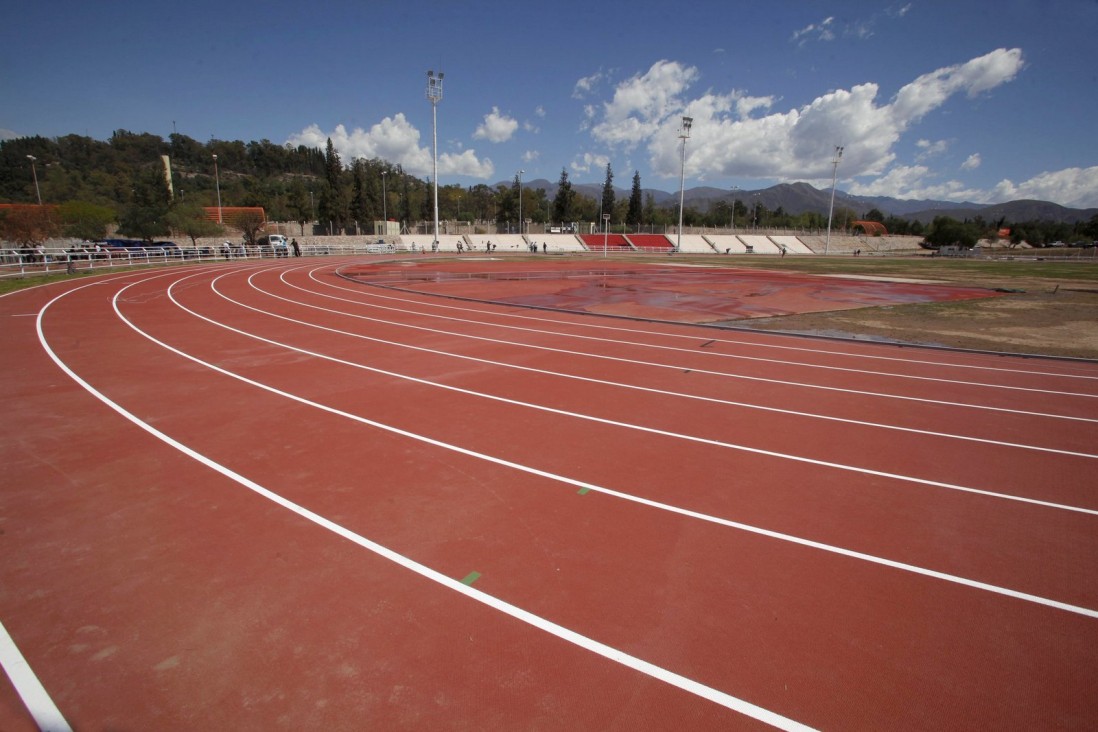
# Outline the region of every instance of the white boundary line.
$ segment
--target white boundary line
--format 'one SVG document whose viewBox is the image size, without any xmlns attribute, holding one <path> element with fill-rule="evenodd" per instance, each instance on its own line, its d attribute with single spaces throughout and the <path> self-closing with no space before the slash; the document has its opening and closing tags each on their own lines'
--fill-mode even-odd
<svg viewBox="0 0 1098 732">
<path fill-rule="evenodd" d="M 689 370 L 695 373 L 741 380 L 775 384 L 826 391 L 955 407 L 1093 423 L 1098 423 L 1098 419 L 1092 418 L 1022 410 L 961 402 L 957 402 L 854 389 L 702 369 L 679 364 L 668 364 L 552 347 L 474 335 L 376 318 L 364 315 L 333 310 L 329 312 L 389 325 L 480 341 L 591 358 L 679 371 Z M 368 304 L 311 291 L 292 285 L 288 285 L 304 292 L 356 305 L 404 313 L 408 312 L 397 308 Z M 479 321 L 463 321 L 471 324 L 493 326 Z M 543 331 L 550 335 L 570 337 L 566 334 Z M 428 318 L 436 317 L 429 314 L 413 313 Z M 591 340 L 606 340 L 581 336 L 574 336 Z M 1068 392 L 1050 392 L 1056 394 L 1073 395 Z M 668 349 L 694 352 L 688 349 Z M 962 385 L 970 382 L 953 382 Z M 1081 394 L 1087 398 L 1093 395 Z M 443 317 L 448 320 L 460 319 Z M 323 310 L 319 306 L 309 306 Z"/>
<path fill-rule="evenodd" d="M 784 350 L 849 358 L 858 358 L 946 368 L 955 368 L 1074 379 L 1096 380 L 1098 376 L 1023 369 L 1011 369 L 993 366 L 914 359 L 903 359 L 876 354 L 858 353 L 757 342 L 727 338 L 714 338 L 717 343 L 764 349 Z M 486 310 L 465 308 L 451 305 L 352 289 L 324 282 L 324 286 L 343 291 L 366 295 L 370 297 L 410 303 L 428 307 L 456 310 L 467 313 L 471 310 L 479 314 L 572 326 L 629 333 L 637 333 L 675 339 L 697 340 L 705 335 L 687 335 L 635 328 L 627 328 L 599 323 L 586 323 L 549 318 L 540 318 L 524 314 L 496 312 Z M 424 291 L 389 288 L 382 282 L 376 283 L 345 278 L 369 286 L 405 294 L 437 299 L 446 296 Z M 761 340 L 791 338 L 780 332 L 758 331 Z M 985 354 L 966 354 L 994 358 L 1026 358 L 1025 354 L 1007 354 L 992 356 Z M 562 315 L 584 317 L 585 313 L 558 311 Z M 524 307 L 522 305 L 499 302 L 499 306 L 514 307 Z M 724 330 L 708 328 L 714 333 L 728 333 Z M 660 323 L 670 326 L 691 324 Z M 327 269 L 334 265 L 327 265 L 316 269 Z"/>
<path fill-rule="evenodd" d="M 403 343 L 329 327 L 276 314 L 233 299 L 220 291 L 212 282 L 210 287 L 218 296 L 241 307 L 264 315 L 311 328 L 349 337 L 440 356 L 567 379 L 660 395 L 788 415 L 936 437 L 1092 459 L 1098 459 L 1097 454 L 941 432 L 774 407 L 654 388 L 520 365 Z M 255 285 L 252 281 L 254 274 L 247 280 L 253 289 L 272 298 L 303 307 L 328 313 L 377 322 L 366 316 L 334 310 L 280 296 Z M 381 372 L 387 375 L 410 379 L 406 375 L 390 372 Z M 471 391 L 466 393 L 492 398 L 491 395 Z M 452 388 L 435 382 L 426 381 L 442 388 Z M 283 280 L 289 288 L 303 289 Z M 282 347 L 294 348 L 284 344 L 272 342 Z M 517 402 L 526 406 L 540 407 Z"/>
<path fill-rule="evenodd" d="M 115 313 L 128 327 L 160 347 L 206 368 L 268 392 L 313 408 L 410 439 L 529 474 L 600 493 L 672 513 L 815 549 L 965 586 L 1098 619 L 1098 610 L 1083 607 L 950 574 L 762 528 L 644 498 L 468 449 L 334 408 L 253 380 L 185 353 L 141 330 L 124 316 L 118 308 L 119 292 L 114 297 Z M 194 313 L 200 319 L 230 330 L 237 330 Z M 247 336 L 271 343 L 257 336 Z M 1088 509 L 1074 509 L 1089 514 Z"/>
<path fill-rule="evenodd" d="M 11 681 L 18 695 L 42 732 L 71 732 L 71 728 L 33 671 L 4 626 L 0 622 L 0 664 Z"/>
<path fill-rule="evenodd" d="M 812 728 L 771 711 L 668 670 L 585 636 L 456 580 L 372 541 L 272 491 L 185 445 L 145 422 L 97 390 L 68 367 L 51 348 L 43 330 L 43 319 L 50 306 L 69 293 L 65 293 L 48 302 L 39 313 L 36 323 L 40 343 L 48 355 L 61 370 L 90 394 L 122 417 L 179 452 L 280 506 L 323 528 L 429 580 L 567 642 L 682 690 L 782 730 L 806 731 Z M 182 353 L 143 333 L 123 317 L 117 308 L 117 296 L 133 285 L 129 285 L 114 296 L 115 312 L 128 326 L 155 343 L 206 367 L 276 394 L 307 404 L 305 400 L 247 379 Z M 335 411 L 320 405 L 313 405 L 328 411 Z M 377 427 L 393 430 L 377 423 Z"/>
</svg>

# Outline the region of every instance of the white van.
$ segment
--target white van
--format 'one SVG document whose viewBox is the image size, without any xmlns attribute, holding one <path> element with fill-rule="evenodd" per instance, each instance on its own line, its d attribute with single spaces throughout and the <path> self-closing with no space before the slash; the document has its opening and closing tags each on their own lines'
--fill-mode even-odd
<svg viewBox="0 0 1098 732">
<path fill-rule="evenodd" d="M 271 234 L 258 237 L 257 244 L 260 248 L 261 253 L 266 254 L 272 254 L 277 257 L 288 257 L 288 244 L 285 236 L 280 234 Z"/>
</svg>

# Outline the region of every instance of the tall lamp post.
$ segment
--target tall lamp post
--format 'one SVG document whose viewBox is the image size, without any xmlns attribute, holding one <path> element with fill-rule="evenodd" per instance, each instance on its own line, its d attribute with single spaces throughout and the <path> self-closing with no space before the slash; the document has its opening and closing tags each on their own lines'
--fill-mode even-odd
<svg viewBox="0 0 1098 732">
<path fill-rule="evenodd" d="M 39 185 L 37 179 L 35 165 L 36 161 L 36 157 L 28 154 L 26 157 L 31 161 L 32 175 L 35 186 L 38 205 L 41 205 L 42 203 Z"/>
<path fill-rule="evenodd" d="M 732 186 L 731 189 L 733 197 L 731 204 L 730 229 L 734 232 L 734 224 L 735 202 L 736 202 L 735 195 L 736 191 L 741 190 L 736 186 Z"/>
<path fill-rule="evenodd" d="M 680 176 L 680 199 L 678 229 L 677 240 L 675 251 L 680 253 L 681 249 L 681 239 L 683 219 L 684 189 L 685 157 L 686 140 L 689 138 L 693 119 L 690 117 L 683 116 L 678 138 L 682 139 L 682 152 Z"/>
<path fill-rule="evenodd" d="M 608 223 L 611 216 L 609 213 L 603 213 L 602 215 L 604 230 L 604 259 L 607 255 Z"/>
<path fill-rule="evenodd" d="M 217 154 L 213 154 L 212 156 L 215 167 L 215 182 L 217 193 L 218 217 L 218 223 L 222 225 L 222 208 L 219 184 L 219 173 L 217 161 L 218 157 Z"/>
<path fill-rule="evenodd" d="M 383 187 L 383 224 L 384 230 L 383 235 L 388 236 L 387 204 L 386 177 L 389 171 L 382 171 L 381 175 Z"/>
<path fill-rule="evenodd" d="M 428 80 L 426 95 L 432 106 L 433 161 L 434 211 L 434 233 L 433 252 L 438 250 L 439 225 L 438 187 L 437 144 L 437 105 L 443 95 L 442 85 L 444 74 L 440 71 L 436 77 L 431 69 L 427 73 Z"/>
<path fill-rule="evenodd" d="M 837 167 L 841 159 L 844 147 L 840 146 L 835 147 L 836 154 L 833 163 L 833 181 L 830 201 L 828 222 L 827 235 L 825 241 L 825 257 L 828 253 L 831 233 L 832 220 L 837 179 Z"/>
<path fill-rule="evenodd" d="M 521 169 L 517 171 L 516 177 L 518 182 L 518 218 L 520 239 L 523 234 L 522 203 L 522 187 L 521 176 L 525 171 Z"/>
</svg>

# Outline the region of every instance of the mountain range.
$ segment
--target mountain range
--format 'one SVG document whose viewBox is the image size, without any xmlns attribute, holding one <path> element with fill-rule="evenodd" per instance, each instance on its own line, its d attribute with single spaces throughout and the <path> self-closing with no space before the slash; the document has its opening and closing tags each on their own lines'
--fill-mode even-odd
<svg viewBox="0 0 1098 732">
<path fill-rule="evenodd" d="M 1008 222 L 1049 221 L 1072 224 L 1098 216 L 1098 208 L 1072 209 L 1048 201 L 1022 200 L 996 204 L 906 199 L 854 195 L 835 190 L 835 207 L 847 207 L 862 215 L 875 208 L 886 216 L 890 215 L 928 225 L 936 216 L 946 215 L 958 220 L 971 219 L 978 215 L 988 222 L 1004 219 Z M 684 206 L 704 210 L 712 205 L 737 199 L 750 207 L 755 199 L 772 212 L 780 207 L 789 214 L 809 212 L 827 214 L 830 205 L 831 191 L 818 189 L 806 183 L 783 183 L 759 190 L 731 190 L 704 186 L 687 189 L 683 192 Z M 650 195 L 657 206 L 674 207 L 678 202 L 678 193 L 642 188 L 642 197 Z M 557 184 L 542 178 L 523 182 L 524 188 L 545 190 L 551 200 L 556 194 Z M 602 195 L 602 184 L 573 183 L 573 190 L 598 201 Z M 616 200 L 628 199 L 632 191 L 615 187 Z"/>
</svg>

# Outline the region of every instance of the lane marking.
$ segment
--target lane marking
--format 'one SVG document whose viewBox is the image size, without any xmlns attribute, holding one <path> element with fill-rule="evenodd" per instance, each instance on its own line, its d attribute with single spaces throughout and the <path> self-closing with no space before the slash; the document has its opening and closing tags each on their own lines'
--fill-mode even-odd
<svg viewBox="0 0 1098 732">
<path fill-rule="evenodd" d="M 1098 454 L 1072 451 L 1063 449 L 927 430 L 781 408 L 636 385 L 509 363 L 398 342 L 300 320 L 261 309 L 233 299 L 217 289 L 215 280 L 209 285 L 216 295 L 239 306 L 267 316 L 308 327 L 349 337 L 451 358 L 580 381 L 656 394 L 763 411 L 930 436 L 1093 459 L 1098 458 Z M 333 310 L 283 297 L 252 284 L 253 289 L 270 297 L 293 304 L 334 314 L 371 321 L 376 320 L 365 316 Z M 1098 422 L 1094 419 L 1021 412 L 1025 415 Z M 682 373 L 692 373 L 688 368 Z M 632 362 L 644 366 L 644 362 Z"/>
<path fill-rule="evenodd" d="M 739 354 L 733 354 L 710 351 L 698 351 L 694 349 L 575 334 L 564 334 L 554 331 L 518 326 L 487 323 L 454 317 L 438 315 L 359 302 L 355 304 L 440 320 L 447 320 L 461 323 L 528 332 L 539 334 L 636 347 L 723 358 L 805 368 L 812 370 L 824 370 L 865 375 L 933 382 L 955 385 L 1081 397 L 1098 399 L 1098 394 L 1059 391 L 1026 387 L 987 383 L 869 370 L 792 361 Z M 313 292 L 319 296 L 346 301 L 345 299 Z"/>
<path fill-rule="evenodd" d="M 975 409 L 987 411 L 1092 423 L 1098 423 L 1098 418 L 1082 417 L 933 399 L 854 389 L 701 369 L 694 368 L 692 372 L 727 378 L 834 392 L 937 405 Z M 299 305 L 358 319 L 410 329 L 467 339 L 524 348 L 663 369 L 684 370 L 684 366 L 617 357 L 594 353 L 542 346 L 526 343 L 460 333 L 330 309 L 295 301 L 265 292 L 269 295 Z M 338 300 L 347 300 L 309 291 L 286 282 L 289 286 L 307 293 Z M 395 310 L 391 308 L 378 307 L 378 309 Z"/>
<path fill-rule="evenodd" d="M 65 364 L 52 349 L 44 334 L 43 319 L 49 308 L 68 292 L 48 302 L 39 313 L 36 323 L 40 344 L 56 365 L 87 392 L 128 421 L 181 453 L 259 495 L 317 525 L 373 553 L 444 587 L 576 646 L 662 682 L 774 727 L 792 732 L 810 732 L 813 728 L 629 654 L 576 632 L 501 599 L 475 589 L 354 532 L 274 492 L 187 446 L 145 422 L 97 390 Z M 277 394 L 276 390 L 188 356 L 142 333 L 147 339 L 211 369 Z M 134 330 L 141 332 L 124 318 L 118 310 L 116 293 L 114 304 L 116 314 Z M 282 394 L 296 401 L 303 401 L 291 395 Z"/>
<path fill-rule="evenodd" d="M 289 393 L 204 361 L 157 339 L 139 328 L 127 319 L 118 308 L 116 293 L 114 307 L 118 318 L 134 331 L 163 348 L 208 369 L 292 401 L 375 428 L 443 449 L 560 483 L 594 491 L 653 508 L 762 536 L 948 582 L 1093 618 L 1098 618 L 1098 610 L 1088 608 L 922 567 L 734 521 L 637 496 L 475 451 L 360 416 Z M 41 342 L 54 359 L 41 331 L 42 314 L 38 319 Z M 1076 509 L 1086 513 L 1094 513 L 1084 509 Z"/>
<path fill-rule="evenodd" d="M 43 686 L 18 648 L 2 623 L 0 623 L 0 663 L 20 698 L 42 732 L 71 732 L 72 729 Z"/>
<path fill-rule="evenodd" d="M 327 264 L 310 271 L 309 277 L 324 287 L 375 298 L 408 303 L 426 307 L 461 311 L 466 314 L 473 312 L 494 317 L 528 320 L 541 324 L 548 323 L 585 328 L 649 335 L 666 338 L 696 340 L 698 336 L 681 334 L 638 328 L 628 328 L 597 323 L 590 323 L 533 316 L 524 314 L 467 308 L 405 297 L 398 297 L 342 287 L 316 279 L 312 273 L 322 269 L 326 270 L 335 267 L 336 276 L 344 265 Z M 754 348 L 784 350 L 833 356 L 942 367 L 1087 380 L 1098 380 L 1098 376 L 972 364 L 905 358 L 784 345 L 726 338 L 717 338 L 717 343 Z M 759 333 L 762 338 L 769 340 L 789 339 L 784 333 Z M 436 299 L 440 296 L 428 292 L 396 290 L 407 294 L 415 294 L 423 298 Z M 1005 354 L 994 358 L 1025 358 L 1024 354 Z M 386 289 L 384 285 L 352 280 L 365 285 Z M 559 315 L 572 315 L 583 318 L 584 313 L 571 313 L 560 311 Z M 303 270 L 308 267 L 301 265 L 284 271 Z M 691 324 L 663 323 L 667 326 L 687 326 Z M 467 321 L 485 325 L 497 325 L 483 321 Z M 360 301 L 351 301 L 357 304 L 367 304 Z M 313 292 L 321 297 L 324 293 Z M 510 304 L 498 303 L 503 307 Z M 986 356 L 986 354 L 965 354 Z M 573 334 L 558 333 L 565 336 Z"/>
</svg>

